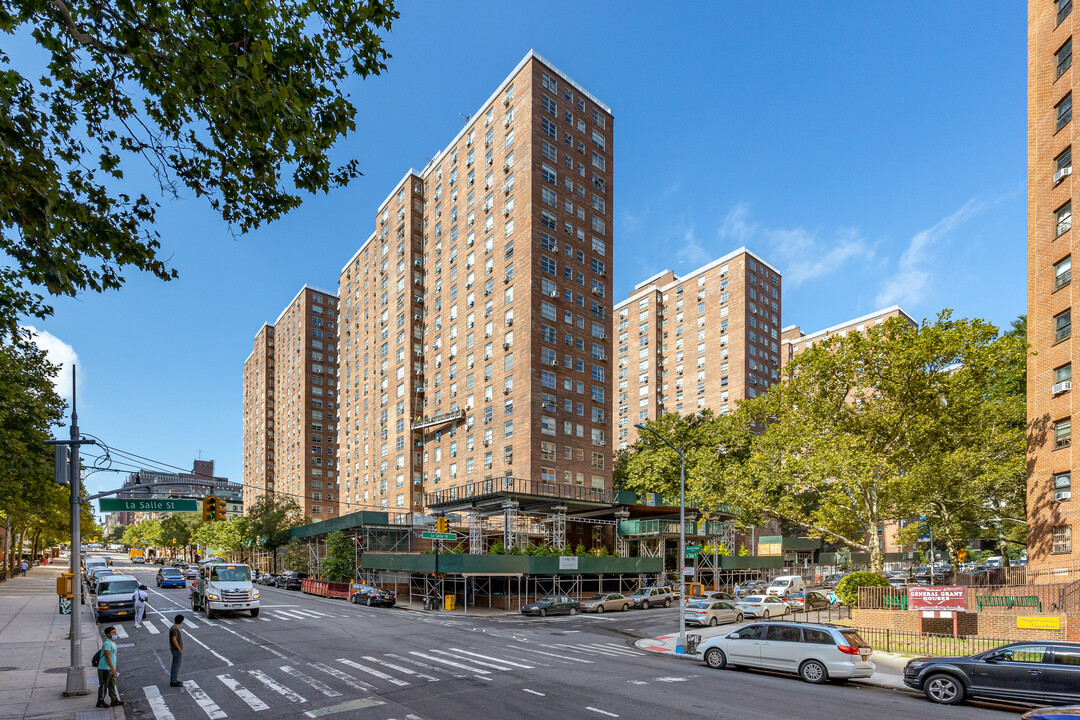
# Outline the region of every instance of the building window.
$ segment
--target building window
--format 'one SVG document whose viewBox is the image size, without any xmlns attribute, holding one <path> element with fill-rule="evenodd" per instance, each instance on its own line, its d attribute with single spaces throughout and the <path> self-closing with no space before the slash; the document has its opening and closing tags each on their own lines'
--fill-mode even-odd
<svg viewBox="0 0 1080 720">
<path fill-rule="evenodd" d="M 1071 229 L 1071 201 L 1068 201 L 1055 212 L 1056 226 L 1056 237 L 1059 237 L 1066 232 Z"/>
<path fill-rule="evenodd" d="M 1057 24 L 1059 24 L 1071 13 L 1072 7 L 1072 0 L 1055 0 L 1057 7 Z"/>
<path fill-rule="evenodd" d="M 1056 77 L 1060 77 L 1071 65 L 1072 61 L 1072 43 L 1070 37 L 1061 47 L 1055 55 L 1056 65 Z"/>
<path fill-rule="evenodd" d="M 1054 384 L 1052 388 L 1052 394 L 1057 395 L 1064 392 L 1071 391 L 1071 362 L 1055 369 L 1055 373 Z"/>
<path fill-rule="evenodd" d="M 1054 423 L 1055 449 L 1068 447 L 1071 443 L 1071 419 L 1067 418 Z"/>
<path fill-rule="evenodd" d="M 1062 525 L 1052 527 L 1052 554 L 1058 554 L 1071 553 L 1071 525 Z"/>
<path fill-rule="evenodd" d="M 1071 92 L 1055 106 L 1056 112 L 1056 131 L 1059 131 L 1067 125 L 1071 120 Z"/>
<path fill-rule="evenodd" d="M 551 467 L 547 467 L 541 466 L 541 478 L 542 482 L 554 483 L 556 480 L 555 469 Z"/>
<path fill-rule="evenodd" d="M 1055 274 L 1055 291 L 1059 290 L 1071 282 L 1071 255 L 1054 264 Z"/>
<path fill-rule="evenodd" d="M 1054 488 L 1054 502 L 1060 502 L 1070 501 L 1071 497 L 1071 472 L 1062 472 L 1054 474 L 1053 478 Z"/>
<path fill-rule="evenodd" d="M 1055 164 L 1054 185 L 1058 184 L 1067 176 L 1071 175 L 1072 171 L 1071 152 L 1071 147 L 1068 147 L 1060 154 L 1055 158 Z"/>
<path fill-rule="evenodd" d="M 1055 324 L 1055 342 L 1060 342 L 1071 336 L 1071 309 L 1069 309 L 1055 316 L 1054 320 Z"/>
</svg>

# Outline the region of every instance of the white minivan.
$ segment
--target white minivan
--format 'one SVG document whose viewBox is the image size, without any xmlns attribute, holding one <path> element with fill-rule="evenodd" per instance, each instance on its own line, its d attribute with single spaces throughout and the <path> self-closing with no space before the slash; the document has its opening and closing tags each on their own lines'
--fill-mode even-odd
<svg viewBox="0 0 1080 720">
<path fill-rule="evenodd" d="M 790 575 L 788 576 L 780 576 L 773 580 L 768 586 L 766 590 L 767 595 L 783 596 L 789 593 L 802 591 L 806 589 L 806 584 L 802 577 L 797 575 Z"/>
</svg>

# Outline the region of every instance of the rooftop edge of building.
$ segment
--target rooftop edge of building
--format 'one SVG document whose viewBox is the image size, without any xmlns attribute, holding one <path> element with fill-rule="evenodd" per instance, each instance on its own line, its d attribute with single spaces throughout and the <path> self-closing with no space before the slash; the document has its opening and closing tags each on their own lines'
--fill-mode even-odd
<svg viewBox="0 0 1080 720">
<path fill-rule="evenodd" d="M 676 277 L 674 281 L 656 289 L 660 291 L 666 290 L 673 286 L 691 279 L 697 275 L 708 271 L 742 254 L 750 255 L 758 262 L 776 273 L 782 278 L 782 274 L 777 268 L 757 254 L 746 247 L 742 246 L 682 276 L 677 276 L 669 269 L 662 270 L 649 278 L 635 285 L 629 296 L 618 303 L 614 304 L 613 309 L 617 309 L 637 298 L 642 291 L 654 286 L 655 281 L 669 273 Z"/>
</svg>

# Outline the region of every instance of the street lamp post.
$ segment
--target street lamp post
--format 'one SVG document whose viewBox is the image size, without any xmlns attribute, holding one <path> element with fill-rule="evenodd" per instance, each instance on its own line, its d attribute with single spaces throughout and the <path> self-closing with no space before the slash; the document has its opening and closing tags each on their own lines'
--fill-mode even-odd
<svg viewBox="0 0 1080 720">
<path fill-rule="evenodd" d="M 680 534 L 678 560 L 678 567 L 680 576 L 679 621 L 679 633 L 676 644 L 676 653 L 686 653 L 685 608 L 686 590 L 683 569 L 685 561 L 685 461 L 684 451 L 675 446 L 654 430 L 642 424 L 635 424 L 636 429 L 649 432 L 678 454 L 680 462 Z"/>
</svg>

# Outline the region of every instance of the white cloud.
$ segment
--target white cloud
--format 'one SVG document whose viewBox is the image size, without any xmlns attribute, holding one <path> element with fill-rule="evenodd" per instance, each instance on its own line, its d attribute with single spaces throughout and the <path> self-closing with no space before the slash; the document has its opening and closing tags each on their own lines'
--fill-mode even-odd
<svg viewBox="0 0 1080 720">
<path fill-rule="evenodd" d="M 679 263 L 685 263 L 692 269 L 705 264 L 714 259 L 711 253 L 697 240 L 694 226 L 690 225 L 682 234 L 682 246 L 676 253 L 676 257 Z"/>
<path fill-rule="evenodd" d="M 58 394 L 70 403 L 72 392 L 72 380 L 71 367 L 76 367 L 80 388 L 83 382 L 83 376 L 78 364 L 78 356 L 73 347 L 50 333 L 35 328 L 27 325 L 25 329 L 29 332 L 34 343 L 40 348 L 45 351 L 51 363 L 61 366 L 58 375 L 54 379 L 54 386 Z"/>
<path fill-rule="evenodd" d="M 879 306 L 899 305 L 914 306 L 924 299 L 931 275 L 927 265 L 932 259 L 932 246 L 954 229 L 982 211 L 984 205 L 975 197 L 964 204 L 960 209 L 942 219 L 930 228 L 920 231 L 913 236 L 898 262 L 895 274 L 884 281 L 876 301 Z"/>
</svg>

